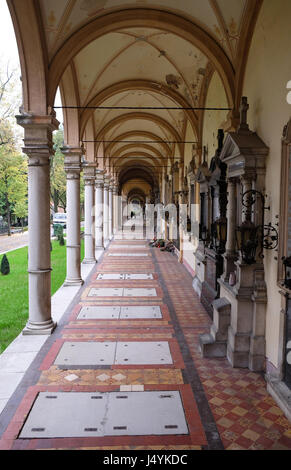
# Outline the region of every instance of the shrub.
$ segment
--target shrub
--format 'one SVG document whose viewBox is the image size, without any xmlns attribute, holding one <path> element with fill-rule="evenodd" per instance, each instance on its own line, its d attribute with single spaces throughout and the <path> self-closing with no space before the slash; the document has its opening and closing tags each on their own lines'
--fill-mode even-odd
<svg viewBox="0 0 291 470">
<path fill-rule="evenodd" d="M 64 238 L 62 234 L 59 239 L 59 244 L 62 246 L 66 245 L 65 244 Z"/>
<path fill-rule="evenodd" d="M 59 224 L 55 224 L 54 227 L 54 234 L 57 238 L 60 242 L 60 240 L 63 235 L 63 226 Z"/>
<path fill-rule="evenodd" d="M 8 259 L 5 253 L 2 258 L 1 265 L 1 273 L 4 275 L 8 275 L 10 272 L 10 267 Z"/>
</svg>

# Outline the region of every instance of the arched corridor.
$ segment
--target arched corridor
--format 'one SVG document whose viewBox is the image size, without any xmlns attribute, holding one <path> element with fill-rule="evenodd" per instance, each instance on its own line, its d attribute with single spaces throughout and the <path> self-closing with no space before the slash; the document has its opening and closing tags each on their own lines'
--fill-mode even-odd
<svg viewBox="0 0 291 470">
<path fill-rule="evenodd" d="M 90 273 L 86 282 L 63 316 L 54 334 L 49 337 L 25 376 L 25 386 L 19 386 L 8 409 L 2 415 L 2 428 L 9 422 L 0 442 L 3 448 L 20 449 L 73 449 L 116 450 L 159 449 L 176 451 L 234 449 L 288 449 L 290 424 L 268 393 L 262 376 L 247 369 L 232 368 L 226 358 L 208 359 L 202 358 L 199 348 L 199 335 L 209 331 L 211 322 L 192 287 L 192 277 L 173 254 L 149 247 L 144 239 L 135 240 L 127 237 L 127 227 L 123 236 L 116 236 Z M 101 400 L 106 400 L 107 406 L 103 405 Z"/>
<path fill-rule="evenodd" d="M 29 232 L 29 317 L 22 336 L 25 344 L 40 342 L 33 360 L 0 409 L 0 448 L 19 449 L 57 448 L 132 449 L 290 449 L 291 328 L 290 323 L 290 174 L 291 110 L 288 96 L 291 81 L 289 60 L 291 7 L 289 0 L 220 0 L 194 1 L 102 0 L 7 0 L 18 42 L 24 99 L 16 122 L 25 130 L 23 152 L 28 156 Z M 50 160 L 53 154 L 53 134 L 60 126 L 56 112 L 63 114 L 64 141 L 62 149 L 67 188 L 66 279 L 58 295 L 59 308 L 52 304 L 50 245 Z M 80 262 L 80 178 L 84 179 L 85 259 Z M 4 367 L 10 351 L 0 357 Z M 55 100 L 59 89 L 61 105 Z"/>
</svg>

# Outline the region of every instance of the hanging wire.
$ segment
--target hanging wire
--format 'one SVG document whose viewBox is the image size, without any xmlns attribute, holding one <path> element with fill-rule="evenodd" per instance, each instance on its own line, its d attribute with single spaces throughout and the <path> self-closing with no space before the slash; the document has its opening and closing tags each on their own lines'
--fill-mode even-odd
<svg viewBox="0 0 291 470">
<path fill-rule="evenodd" d="M 164 107 L 166 106 L 160 107 L 143 107 L 123 106 L 53 106 L 54 109 L 89 109 L 112 110 L 179 110 L 196 110 L 219 111 L 231 111 L 233 108 L 210 107 Z"/>
<path fill-rule="evenodd" d="M 184 143 L 195 144 L 199 143 L 196 141 L 170 141 L 164 140 L 160 139 L 162 140 L 151 140 L 153 141 L 148 140 L 144 141 L 140 140 L 139 141 L 129 140 L 82 140 L 82 143 L 130 143 L 139 144 L 143 143 L 147 144 L 152 143 L 157 143 L 161 144 L 162 143 L 173 144 L 175 143 L 180 144 Z"/>
</svg>

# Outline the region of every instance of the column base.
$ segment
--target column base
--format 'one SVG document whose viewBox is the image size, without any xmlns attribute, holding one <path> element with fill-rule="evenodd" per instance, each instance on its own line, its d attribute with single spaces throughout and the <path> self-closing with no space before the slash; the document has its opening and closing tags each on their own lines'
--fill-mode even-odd
<svg viewBox="0 0 291 470">
<path fill-rule="evenodd" d="M 69 286 L 80 286 L 84 284 L 84 282 L 81 278 L 79 279 L 66 279 L 63 285 L 64 287 Z"/>
<path fill-rule="evenodd" d="M 58 323 L 51 321 L 50 322 L 38 323 L 32 324 L 28 322 L 24 329 L 22 330 L 22 334 L 25 335 L 51 335 L 55 329 Z"/>
<path fill-rule="evenodd" d="M 96 264 L 97 262 L 98 261 L 94 258 L 88 258 L 86 259 L 87 258 L 83 259 L 82 264 Z"/>
</svg>

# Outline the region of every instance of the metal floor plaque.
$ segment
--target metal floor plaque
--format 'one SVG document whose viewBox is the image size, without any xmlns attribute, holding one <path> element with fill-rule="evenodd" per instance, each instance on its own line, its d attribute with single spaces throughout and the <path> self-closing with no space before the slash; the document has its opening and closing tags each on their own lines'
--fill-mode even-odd
<svg viewBox="0 0 291 470">
<path fill-rule="evenodd" d="M 158 318 L 162 318 L 161 310 L 159 306 L 129 306 L 127 307 L 121 307 L 120 318 L 123 319 L 143 319 Z"/>
<path fill-rule="evenodd" d="M 157 296 L 156 289 L 154 288 L 124 288 L 124 291 L 123 296 L 128 297 L 150 297 Z"/>
<path fill-rule="evenodd" d="M 109 306 L 90 306 L 86 307 L 82 307 L 82 308 L 77 318 L 78 319 L 119 319 L 120 315 L 120 311 L 121 307 Z"/>
<path fill-rule="evenodd" d="M 129 249 L 127 248 L 134 249 L 146 249 L 147 247 L 146 245 L 142 245 L 128 244 L 116 244 L 111 246 L 111 249 L 119 248 L 123 249 L 124 248 Z"/>
<path fill-rule="evenodd" d="M 146 280 L 153 279 L 153 275 L 151 274 L 140 274 L 142 273 L 134 274 L 127 274 L 107 273 L 99 273 L 97 276 L 97 280 Z"/>
<path fill-rule="evenodd" d="M 94 437 L 126 435 L 130 436 L 139 435 L 182 435 L 189 434 L 181 399 L 179 391 L 147 391 L 143 392 L 94 392 L 56 392 L 40 392 L 37 397 L 18 438 L 45 438 Z"/>
<path fill-rule="evenodd" d="M 117 319 L 141 319 L 162 318 L 161 310 L 159 306 L 130 306 L 126 307 L 116 306 L 87 306 L 83 307 L 77 317 L 78 320 L 83 319 Z"/>
<path fill-rule="evenodd" d="M 97 277 L 97 280 L 115 280 L 124 279 L 124 275 L 123 274 L 113 273 L 99 273 Z"/>
<path fill-rule="evenodd" d="M 130 280 L 146 280 L 153 279 L 153 275 L 151 274 L 146 274 L 138 273 L 136 274 L 125 274 L 125 279 Z"/>
<path fill-rule="evenodd" d="M 109 253 L 108 256 L 119 257 L 147 257 L 148 255 L 149 254 L 141 253 Z"/>
<path fill-rule="evenodd" d="M 72 367 L 112 365 L 147 364 L 153 365 L 156 364 L 173 364 L 168 342 L 82 342 L 84 341 L 70 342 L 66 341 L 62 346 L 55 360 L 54 364 L 61 366 Z"/>
<path fill-rule="evenodd" d="M 123 288 L 91 288 L 89 294 L 90 298 L 92 296 L 103 297 L 108 296 L 112 297 L 115 296 L 119 297 L 123 296 Z"/>
<path fill-rule="evenodd" d="M 169 364 L 173 364 L 172 356 L 171 355 L 168 342 L 117 342 L 115 364 L 142 365 Z"/>
<path fill-rule="evenodd" d="M 56 365 L 79 366 L 111 365 L 114 363 L 116 348 L 116 342 L 65 342 L 62 347 L 54 362 Z"/>
<path fill-rule="evenodd" d="M 154 288 L 91 288 L 89 293 L 89 297 L 123 297 L 121 296 L 128 297 L 152 297 L 157 296 L 156 289 Z"/>
</svg>

